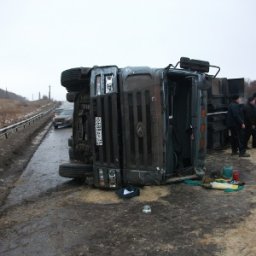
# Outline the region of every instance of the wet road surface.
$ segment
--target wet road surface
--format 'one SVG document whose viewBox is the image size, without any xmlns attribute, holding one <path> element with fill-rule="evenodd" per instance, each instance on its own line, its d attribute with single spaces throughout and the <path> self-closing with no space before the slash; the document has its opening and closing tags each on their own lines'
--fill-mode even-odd
<svg viewBox="0 0 256 256">
<path fill-rule="evenodd" d="M 21 203 L 24 200 L 28 200 L 36 197 L 49 191 L 56 190 L 60 186 L 67 181 L 67 179 L 60 177 L 58 173 L 59 164 L 66 162 L 68 162 L 69 157 L 68 154 L 68 139 L 72 133 L 72 128 L 65 128 L 55 129 L 51 128 L 43 141 L 33 156 L 22 175 L 16 184 L 15 188 L 11 192 L 7 199 L 6 204 L 6 208 L 12 205 Z"/>
</svg>

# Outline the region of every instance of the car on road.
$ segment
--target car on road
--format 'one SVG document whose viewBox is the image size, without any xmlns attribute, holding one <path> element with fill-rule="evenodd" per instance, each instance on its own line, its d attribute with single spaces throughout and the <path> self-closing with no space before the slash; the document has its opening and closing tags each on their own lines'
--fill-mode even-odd
<svg viewBox="0 0 256 256">
<path fill-rule="evenodd" d="M 63 108 L 56 108 L 54 111 L 54 116 L 56 116 L 60 114 L 63 110 Z"/>
<path fill-rule="evenodd" d="M 72 126 L 73 120 L 73 109 L 57 109 L 57 111 L 55 111 L 55 116 L 53 118 L 53 125 L 55 129 L 59 128 L 60 127 L 65 127 Z"/>
</svg>

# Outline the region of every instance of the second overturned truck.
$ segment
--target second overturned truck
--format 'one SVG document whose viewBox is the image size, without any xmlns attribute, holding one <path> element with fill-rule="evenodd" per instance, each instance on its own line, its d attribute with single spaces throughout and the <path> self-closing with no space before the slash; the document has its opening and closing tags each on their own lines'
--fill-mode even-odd
<svg viewBox="0 0 256 256">
<path fill-rule="evenodd" d="M 64 71 L 61 76 L 61 83 L 67 90 L 67 100 L 74 103 L 73 126 L 73 133 L 69 141 L 70 163 L 60 165 L 59 172 L 61 176 L 73 178 L 86 178 L 97 187 L 104 188 L 119 188 L 128 184 L 137 185 L 149 185 L 164 184 L 177 177 L 184 177 L 192 175 L 202 176 L 204 172 L 204 162 L 206 154 L 207 134 L 207 91 L 211 86 L 216 75 L 207 75 L 210 67 L 220 68 L 211 65 L 206 61 L 193 60 L 188 58 L 181 58 L 175 67 L 171 65 L 165 68 L 133 67 L 119 68 L 115 66 L 97 66 L 90 68 L 75 68 Z"/>
</svg>

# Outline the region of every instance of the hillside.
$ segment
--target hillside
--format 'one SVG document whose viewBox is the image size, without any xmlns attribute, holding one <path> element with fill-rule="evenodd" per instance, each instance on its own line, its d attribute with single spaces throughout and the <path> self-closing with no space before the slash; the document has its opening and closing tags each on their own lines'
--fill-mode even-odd
<svg viewBox="0 0 256 256">
<path fill-rule="evenodd" d="M 9 99 L 21 101 L 26 101 L 25 97 L 23 97 L 14 93 L 10 92 L 7 91 L 0 88 L 0 99 Z"/>
</svg>

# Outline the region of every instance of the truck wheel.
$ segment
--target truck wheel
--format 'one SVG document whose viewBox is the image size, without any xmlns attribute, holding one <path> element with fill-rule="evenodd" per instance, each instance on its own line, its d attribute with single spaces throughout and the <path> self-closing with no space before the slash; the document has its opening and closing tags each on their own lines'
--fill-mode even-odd
<svg viewBox="0 0 256 256">
<path fill-rule="evenodd" d="M 66 95 L 66 99 L 67 101 L 72 103 L 73 102 L 75 101 L 76 95 L 79 93 L 77 92 L 68 92 Z"/>
<path fill-rule="evenodd" d="M 74 152 L 73 148 L 70 147 L 69 150 L 69 158 L 71 161 L 75 159 L 74 156 Z"/>
<path fill-rule="evenodd" d="M 60 176 L 75 179 L 84 179 L 87 177 L 92 177 L 93 175 L 93 166 L 91 165 L 82 164 L 74 163 L 64 163 L 66 164 L 61 164 L 59 167 L 59 174 Z"/>
<path fill-rule="evenodd" d="M 89 91 L 90 75 L 91 68 L 88 68 L 82 67 L 80 68 L 74 68 L 66 70 L 61 73 L 61 85 L 65 87 L 67 87 L 66 88 L 68 92 L 78 92 L 87 88 Z"/>
<path fill-rule="evenodd" d="M 68 140 L 68 145 L 69 147 L 73 147 L 73 138 L 71 136 Z"/>
</svg>

